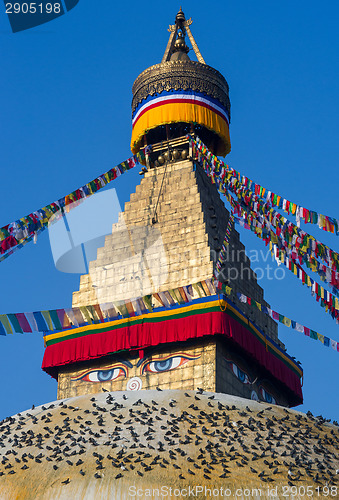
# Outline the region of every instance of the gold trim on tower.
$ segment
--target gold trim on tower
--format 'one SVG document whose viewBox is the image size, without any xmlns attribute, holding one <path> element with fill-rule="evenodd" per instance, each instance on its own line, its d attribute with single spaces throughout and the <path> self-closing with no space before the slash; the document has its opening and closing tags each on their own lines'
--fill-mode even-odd
<svg viewBox="0 0 339 500">
<path fill-rule="evenodd" d="M 163 91 L 177 90 L 181 89 L 186 90 L 190 89 L 196 91 L 204 93 L 219 100 L 226 108 L 230 116 L 229 87 L 225 79 L 220 72 L 210 66 L 194 61 L 167 61 L 169 62 L 154 65 L 146 69 L 138 76 L 133 85 L 132 90 L 133 94 L 132 107 L 132 112 L 134 112 L 138 104 L 151 95 L 159 94 Z"/>
</svg>

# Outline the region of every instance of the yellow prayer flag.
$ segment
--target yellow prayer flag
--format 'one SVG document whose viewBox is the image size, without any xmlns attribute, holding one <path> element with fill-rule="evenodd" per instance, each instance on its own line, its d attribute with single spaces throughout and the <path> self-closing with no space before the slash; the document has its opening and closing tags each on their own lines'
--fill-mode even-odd
<svg viewBox="0 0 339 500">
<path fill-rule="evenodd" d="M 200 283 L 196 283 L 192 285 L 195 291 L 198 293 L 200 299 L 203 295 L 202 294 L 201 287 Z"/>
<path fill-rule="evenodd" d="M 7 316 L 8 315 L 2 314 L 0 316 L 0 320 L 2 324 L 5 329 L 7 334 L 13 334 L 13 330 L 10 322 Z"/>
<path fill-rule="evenodd" d="M 318 333 L 317 334 L 318 338 L 324 345 L 324 336 Z"/>
<path fill-rule="evenodd" d="M 276 235 L 272 232 L 271 235 L 271 240 L 273 244 L 277 244 L 278 243 L 278 239 Z"/>
<path fill-rule="evenodd" d="M 91 315 L 87 307 L 85 306 L 81 306 L 80 308 L 79 306 L 80 312 L 81 312 L 83 316 L 89 324 L 92 324 L 93 322 Z"/>
<path fill-rule="evenodd" d="M 50 331 L 54 330 L 54 326 L 52 322 L 50 314 L 48 310 L 44 311 L 41 311 L 42 314 L 46 322 L 48 327 Z"/>
<path fill-rule="evenodd" d="M 291 320 L 289 318 L 285 317 L 284 316 L 283 323 L 284 324 L 288 327 L 291 327 Z"/>
</svg>

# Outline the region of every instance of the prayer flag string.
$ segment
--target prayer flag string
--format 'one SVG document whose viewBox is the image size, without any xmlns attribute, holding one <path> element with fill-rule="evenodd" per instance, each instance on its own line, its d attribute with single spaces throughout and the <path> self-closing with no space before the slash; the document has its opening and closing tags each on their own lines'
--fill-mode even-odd
<svg viewBox="0 0 339 500">
<path fill-rule="evenodd" d="M 241 293 L 237 293 L 236 295 L 238 299 L 241 303 L 246 303 L 250 305 L 254 308 L 259 310 L 269 316 L 274 320 L 278 321 L 286 326 L 291 328 L 307 336 L 312 339 L 321 341 L 323 345 L 327 347 L 331 347 L 334 351 L 339 352 L 339 344 L 338 342 L 323 335 L 293 320 L 278 312 L 273 310 L 268 307 Z M 216 289 L 230 295 L 231 291 L 230 287 L 226 286 L 219 281 L 215 280 L 214 283 Z"/>
<path fill-rule="evenodd" d="M 41 332 L 45 334 L 62 330 L 67 330 L 91 324 L 97 324 L 150 313 L 157 307 L 169 308 L 192 302 L 194 298 L 194 293 L 201 298 L 214 295 L 221 292 L 229 296 L 233 293 L 232 288 L 222 283 L 216 279 L 212 280 L 207 279 L 199 282 L 163 292 L 159 292 L 132 300 L 115 303 L 111 302 L 64 309 L 56 309 L 31 312 L 4 314 L 0 314 L 0 335 L 4 336 L 15 333 L 26 333 Z M 313 339 L 320 340 L 324 346 L 331 347 L 339 353 L 339 343 L 279 313 L 241 293 L 233 294 L 240 302 L 249 304 L 253 307 L 268 315 L 273 319 Z"/>
<path fill-rule="evenodd" d="M 235 177 L 240 184 L 254 193 L 258 197 L 265 201 L 266 203 L 283 210 L 287 213 L 295 216 L 298 227 L 300 227 L 300 221 L 303 219 L 305 223 L 317 224 L 319 228 L 337 235 L 339 235 L 339 219 L 324 215 L 312 210 L 308 209 L 288 200 L 281 196 L 256 183 L 220 160 L 218 160 L 223 167 Z M 204 145 L 198 137 L 195 140 L 196 145 L 202 153 L 213 157 L 213 156 Z"/>
<path fill-rule="evenodd" d="M 211 181 L 217 185 L 218 190 L 226 196 L 232 207 L 233 212 L 246 219 L 249 227 L 258 237 L 262 239 L 273 248 L 279 247 L 279 251 L 289 255 L 287 268 L 300 277 L 316 294 L 317 299 L 326 311 L 330 311 L 333 318 L 339 318 L 339 305 L 336 297 L 308 277 L 296 261 L 298 257 L 301 263 L 307 262 L 312 269 L 320 274 L 321 278 L 328 281 L 336 290 L 338 282 L 339 254 L 319 242 L 293 224 L 272 208 L 264 204 L 262 200 L 254 196 L 252 192 L 243 188 L 232 174 L 225 169 L 222 162 L 209 152 L 199 139 L 195 140 L 190 138 L 193 156 L 205 170 Z M 319 264 L 315 257 L 321 257 L 328 265 L 329 269 Z M 232 192 L 238 197 L 239 203 L 231 197 L 228 191 Z M 200 152 L 205 151 L 203 156 Z M 284 258 L 282 262 L 286 265 Z"/>
<path fill-rule="evenodd" d="M 296 261 L 288 257 L 282 252 L 279 249 L 276 245 L 272 245 L 272 249 L 277 259 L 298 278 L 299 278 L 301 282 L 311 289 L 311 293 L 325 310 L 330 312 L 334 319 L 339 320 L 339 300 L 310 277 Z M 261 238 L 260 233 L 256 232 L 257 227 L 248 225 L 243 219 L 235 218 L 235 222 L 248 229 L 252 230 L 257 237 Z"/>
<path fill-rule="evenodd" d="M 68 211 L 73 208 L 84 199 L 94 194 L 121 175 L 145 160 L 145 149 L 142 149 L 136 154 L 104 173 L 78 189 L 54 202 L 30 214 L 0 228 L 0 247 L 1 261 L 13 254 L 15 250 L 22 248 L 27 243 L 33 240 L 36 241 L 37 235 L 48 227 L 49 222 L 59 214 L 63 216 L 64 210 Z"/>
<path fill-rule="evenodd" d="M 293 255 L 288 255 L 285 248 L 279 246 L 281 243 L 279 237 L 271 230 L 266 232 L 255 223 L 257 222 L 255 218 L 250 219 L 249 212 L 243 209 L 241 212 L 243 218 L 239 219 L 235 216 L 235 222 L 252 231 L 259 238 L 265 241 L 266 246 L 269 242 L 272 253 L 276 258 L 278 264 L 281 263 L 302 281 L 302 283 L 311 288 L 312 295 L 316 297 L 316 299 L 326 311 L 330 311 L 333 318 L 339 320 L 339 300 L 308 276 L 301 266 L 297 263 Z M 233 210 L 239 210 L 239 204 L 231 197 L 229 193 L 226 193 L 226 196 L 231 205 Z"/>
<path fill-rule="evenodd" d="M 317 292 L 317 300 L 322 299 L 321 304 L 326 310 L 330 310 L 333 318 L 339 318 L 339 303 L 338 298 L 328 292 L 322 287 L 308 276 L 297 261 L 297 254 L 289 247 L 284 247 L 279 236 L 269 227 L 266 230 L 256 216 L 252 217 L 253 213 L 240 207 L 239 203 L 232 198 L 228 192 L 226 196 L 231 205 L 232 209 L 242 214 L 242 219 L 235 218 L 235 222 L 254 232 L 257 237 L 265 241 L 266 245 L 269 243 L 272 252 L 278 263 L 282 263 L 291 271 L 301 279 L 302 283 L 312 287 L 312 294 Z M 322 265 L 322 270 L 320 270 L 321 265 L 314 259 L 305 254 L 307 267 L 311 268 L 311 270 L 318 273 L 322 280 L 333 284 L 332 279 L 336 278 L 334 290 L 337 290 L 338 274 L 334 272 L 330 273 L 328 268 Z M 312 263 L 314 260 L 320 266 L 318 267 Z M 300 263 L 304 263 L 305 260 L 300 259 Z M 328 273 L 323 271 L 324 267 Z"/>
<path fill-rule="evenodd" d="M 272 226 L 277 227 L 277 233 L 283 238 L 285 245 L 294 245 L 301 254 L 308 253 L 315 258 L 321 258 L 332 270 L 339 271 L 339 254 L 307 233 L 291 222 L 267 204 L 250 190 L 241 185 L 237 178 L 233 176 L 232 172 L 227 170 L 227 166 L 214 155 L 212 155 L 198 138 L 195 140 L 191 138 L 191 145 L 194 157 L 204 169 L 211 179 L 213 183 L 217 184 L 218 189 L 223 195 L 228 190 L 234 193 L 242 203 L 256 213 L 265 216 Z"/>
</svg>

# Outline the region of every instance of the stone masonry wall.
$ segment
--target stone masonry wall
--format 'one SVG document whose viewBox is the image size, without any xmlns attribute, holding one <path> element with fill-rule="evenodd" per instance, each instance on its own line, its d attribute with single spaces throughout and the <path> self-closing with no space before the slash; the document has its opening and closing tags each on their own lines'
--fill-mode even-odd
<svg viewBox="0 0 339 500">
<path fill-rule="evenodd" d="M 219 194 L 200 166 L 194 167 L 192 160 L 186 160 L 151 169 L 147 172 L 125 206 L 125 210 L 119 217 L 119 222 L 113 225 L 112 234 L 106 237 L 105 246 L 97 250 L 97 260 L 90 263 L 89 274 L 81 276 L 79 291 L 73 293 L 73 306 L 130 299 L 158 291 L 163 291 L 203 280 L 212 277 L 215 263 L 223 241 L 229 215 Z M 229 283 L 235 293 L 242 292 L 265 305 L 262 288 L 258 285 L 255 274 L 250 267 L 250 262 L 240 241 L 238 232 L 233 229 L 229 245 L 230 253 L 228 260 L 219 279 Z M 266 315 L 246 304 L 241 303 L 233 296 L 235 304 L 268 335 L 278 342 L 276 323 Z M 156 224 L 151 224 L 157 205 Z"/>
</svg>

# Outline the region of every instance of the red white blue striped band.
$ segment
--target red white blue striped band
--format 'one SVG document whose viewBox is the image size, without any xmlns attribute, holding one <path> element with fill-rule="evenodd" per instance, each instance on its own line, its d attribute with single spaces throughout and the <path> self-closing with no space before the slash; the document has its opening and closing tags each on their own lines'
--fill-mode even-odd
<svg viewBox="0 0 339 500">
<path fill-rule="evenodd" d="M 134 126 L 140 117 L 145 113 L 150 110 L 163 105 L 166 104 L 178 103 L 179 104 L 187 103 L 202 106 L 207 108 L 211 110 L 220 116 L 229 124 L 229 118 L 227 113 L 224 108 L 220 105 L 216 104 L 215 100 L 209 99 L 208 95 L 203 97 L 195 94 L 177 93 L 172 93 L 158 96 L 151 99 L 147 102 L 139 107 L 132 119 L 132 125 Z"/>
</svg>

